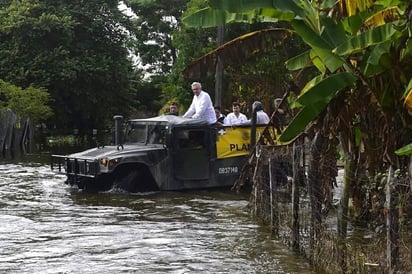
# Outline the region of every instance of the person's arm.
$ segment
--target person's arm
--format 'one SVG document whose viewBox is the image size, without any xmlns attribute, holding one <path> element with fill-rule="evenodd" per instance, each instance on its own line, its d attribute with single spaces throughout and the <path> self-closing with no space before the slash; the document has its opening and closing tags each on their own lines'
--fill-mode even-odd
<svg viewBox="0 0 412 274">
<path fill-rule="evenodd" d="M 194 101 L 195 99 L 193 98 L 192 102 L 189 108 L 183 116 L 185 118 L 192 118 L 192 117 L 195 112 L 195 108 L 194 103 L 195 105 Z"/>
<path fill-rule="evenodd" d="M 270 122 L 270 119 L 268 115 L 266 115 L 268 114 L 264 112 L 264 118 L 265 116 L 264 121 L 264 123 L 267 124 Z"/>
</svg>

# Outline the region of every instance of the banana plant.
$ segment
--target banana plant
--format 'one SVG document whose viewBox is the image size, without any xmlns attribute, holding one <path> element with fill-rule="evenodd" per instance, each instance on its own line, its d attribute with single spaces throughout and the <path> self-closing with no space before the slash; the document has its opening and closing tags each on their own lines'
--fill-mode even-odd
<svg viewBox="0 0 412 274">
<path fill-rule="evenodd" d="M 404 102 L 410 116 L 411 115 L 412 117 L 412 80 L 411 78 L 405 92 Z M 410 143 L 396 150 L 395 153 L 399 156 L 412 155 L 412 143 Z"/>
<path fill-rule="evenodd" d="M 343 0 L 339 1 L 277 0 L 210 0 L 209 7 L 198 11 L 184 18 L 183 22 L 191 26 L 208 27 L 226 23 L 255 21 L 268 22 L 284 21 L 289 23 L 293 32 L 300 37 L 309 46 L 309 50 L 289 60 L 285 65 L 291 70 L 300 70 L 312 65 L 318 69 L 319 75 L 301 90 L 297 102 L 301 109 L 279 138 L 280 142 L 291 142 L 309 126 L 326 108 L 331 100 L 337 97 L 341 92 L 351 90 L 366 90 L 371 93 L 372 100 L 382 108 L 399 99 L 381 93 L 388 88 L 378 89 L 372 79 L 389 70 L 391 66 L 402 64 L 410 64 L 412 49 L 410 39 L 410 19 L 406 16 L 408 12 L 408 1 L 372 1 L 368 0 L 358 1 Z M 397 78 L 397 88 L 405 90 L 409 80 L 411 68 L 407 65 L 406 70 L 400 72 Z M 402 53 L 395 62 L 392 56 L 394 50 Z"/>
</svg>

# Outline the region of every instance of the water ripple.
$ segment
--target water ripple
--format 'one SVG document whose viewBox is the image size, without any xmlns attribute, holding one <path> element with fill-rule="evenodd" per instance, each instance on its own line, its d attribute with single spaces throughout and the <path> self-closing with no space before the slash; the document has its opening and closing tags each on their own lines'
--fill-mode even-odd
<svg viewBox="0 0 412 274">
<path fill-rule="evenodd" d="M 0 164 L 0 269 L 0 273 L 193 273 L 310 273 L 307 263 L 289 251 L 271 237 L 270 232 L 253 221 L 247 211 L 248 197 L 230 192 L 213 191 L 157 193 L 138 195 L 111 193 L 88 194 L 79 192 L 64 184 L 65 177 L 51 172 L 47 165 L 23 164 Z"/>
</svg>

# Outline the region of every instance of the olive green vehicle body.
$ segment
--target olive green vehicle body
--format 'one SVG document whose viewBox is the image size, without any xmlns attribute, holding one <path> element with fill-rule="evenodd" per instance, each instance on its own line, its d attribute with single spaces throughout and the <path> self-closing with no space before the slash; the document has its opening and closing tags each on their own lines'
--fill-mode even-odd
<svg viewBox="0 0 412 274">
<path fill-rule="evenodd" d="M 81 189 L 96 191 L 105 191 L 114 188 L 120 188 L 132 192 L 165 191 L 203 189 L 233 186 L 241 171 L 247 159 L 249 144 L 237 145 L 230 145 L 230 150 L 237 150 L 241 152 L 219 158 L 218 148 L 219 138 L 228 128 L 211 126 L 201 120 L 187 119 L 171 115 L 164 115 L 151 118 L 129 120 L 112 145 L 106 146 L 100 146 L 69 155 L 52 155 L 52 170 L 63 173 L 67 176 L 66 182 Z M 248 132 L 251 127 L 247 127 Z"/>
</svg>

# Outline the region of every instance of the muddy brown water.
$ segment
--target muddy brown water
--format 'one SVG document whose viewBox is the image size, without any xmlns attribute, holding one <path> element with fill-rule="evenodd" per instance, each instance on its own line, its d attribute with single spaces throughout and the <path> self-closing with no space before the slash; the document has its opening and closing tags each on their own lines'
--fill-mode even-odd
<svg viewBox="0 0 412 274">
<path fill-rule="evenodd" d="M 311 273 L 308 262 L 292 252 L 273 237 L 267 227 L 261 225 L 250 216 L 246 208 L 248 201 L 248 195 L 235 193 L 229 190 L 178 192 L 163 192 L 143 194 L 115 193 L 111 192 L 92 194 L 82 193 L 64 184 L 65 177 L 52 172 L 44 156 L 33 155 L 19 160 L 0 160 L 0 273 L 262 273 Z"/>
</svg>

